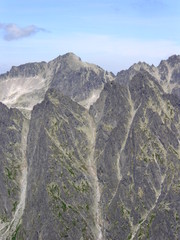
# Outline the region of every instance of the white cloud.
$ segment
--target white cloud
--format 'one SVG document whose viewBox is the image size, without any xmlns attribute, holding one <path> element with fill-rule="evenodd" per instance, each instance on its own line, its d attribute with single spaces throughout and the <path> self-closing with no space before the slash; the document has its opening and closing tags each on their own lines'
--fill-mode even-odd
<svg viewBox="0 0 180 240">
<path fill-rule="evenodd" d="M 3 36 L 4 40 L 9 41 L 15 40 L 23 38 L 28 37 L 40 31 L 45 31 L 41 28 L 36 27 L 38 26 L 32 25 L 22 28 L 13 23 L 11 24 L 0 24 L 0 29 L 4 30 L 3 31 Z"/>
</svg>

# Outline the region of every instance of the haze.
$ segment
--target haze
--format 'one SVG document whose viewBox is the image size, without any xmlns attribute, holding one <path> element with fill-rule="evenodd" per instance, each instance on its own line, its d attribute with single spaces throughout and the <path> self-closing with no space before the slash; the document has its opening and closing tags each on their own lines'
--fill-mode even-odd
<svg viewBox="0 0 180 240">
<path fill-rule="evenodd" d="M 121 70 L 129 67 L 135 62 L 144 61 L 150 64 L 158 65 L 161 59 L 165 59 L 171 55 L 180 53 L 180 27 L 178 24 L 180 21 L 180 2 L 176 0 L 128 0 L 124 1 L 116 0 L 103 0 L 99 1 L 91 0 L 79 0 L 75 1 L 69 0 L 31 0 L 26 1 L 18 0 L 14 1 L 8 0 L 2 0 L 0 3 L 0 49 L 1 53 L 0 68 L 1 73 L 9 70 L 12 65 L 19 65 L 27 62 L 42 61 L 48 61 L 67 52 L 72 52 L 81 57 L 83 61 L 92 62 L 99 65 L 105 69 L 115 73 Z"/>
</svg>

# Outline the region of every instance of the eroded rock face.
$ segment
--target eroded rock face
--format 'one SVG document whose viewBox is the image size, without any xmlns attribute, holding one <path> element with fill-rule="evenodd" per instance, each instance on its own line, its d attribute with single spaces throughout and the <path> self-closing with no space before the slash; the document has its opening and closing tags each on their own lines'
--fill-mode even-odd
<svg viewBox="0 0 180 240">
<path fill-rule="evenodd" d="M 166 93 L 171 93 L 179 97 L 180 81 L 180 56 L 174 55 L 165 60 L 161 61 L 159 65 L 156 67 L 153 65 L 149 65 L 143 62 L 140 62 L 131 66 L 128 70 L 124 70 L 118 73 L 116 79 L 116 81 L 122 84 L 128 84 L 137 73 L 140 72 L 146 71 L 160 83 Z"/>
<path fill-rule="evenodd" d="M 33 107 L 28 132 L 28 123 L 20 112 L 15 109 L 9 109 L 1 103 L 0 107 L 1 151 L 0 158 L 2 163 L 0 179 L 2 183 L 0 190 L 0 201 L 2 214 L 6 211 L 10 224 L 4 219 L 5 225 L 0 225 L 4 230 L 0 229 L 1 239 L 15 239 L 34 240 L 38 239 L 49 240 L 63 239 L 76 240 L 123 240 L 170 239 L 174 240 L 180 238 L 180 205 L 180 106 L 178 97 L 179 71 L 179 56 L 172 56 L 166 61 L 162 61 L 158 67 L 150 66 L 144 63 L 135 64 L 128 70 L 119 73 L 116 78 L 95 65 L 83 63 L 75 54 L 67 54 L 47 63 L 43 62 L 39 65 L 33 66 L 32 73 L 24 65 L 18 75 L 16 69 L 12 75 L 14 79 L 27 75 L 32 79 L 43 70 L 43 75 L 47 82 L 46 88 L 41 96 L 42 102 Z M 13 160 L 22 166 L 22 162 L 26 162 L 27 157 L 28 173 L 23 179 L 24 184 L 19 184 L 23 174 L 19 171 L 16 179 L 8 183 L 7 179 L 9 164 Z M 8 188 L 18 186 L 18 191 L 8 199 Z M 38 94 L 33 88 L 30 94 L 35 102 Z M 12 210 L 14 200 L 18 202 L 16 214 Z M 26 143 L 27 131 L 28 138 Z"/>
<path fill-rule="evenodd" d="M 46 92 L 49 88 L 53 88 L 58 89 L 71 98 L 79 102 L 81 101 L 81 104 L 88 107 L 89 106 L 88 101 L 94 102 L 97 98 L 95 95 L 94 101 L 92 98 L 94 94 L 98 96 L 97 91 L 102 89 L 105 82 L 114 79 L 114 75 L 105 71 L 101 68 L 93 64 L 85 63 L 81 61 L 81 59 L 72 53 L 68 53 L 53 60 L 48 63 L 44 62 L 36 63 L 30 63 L 22 65 L 18 67 L 14 67 L 6 74 L 0 75 L 0 89 L 3 89 L 0 94 L 0 101 L 7 105 L 9 107 L 15 107 L 22 111 L 25 116 L 30 118 L 30 112 L 36 104 L 42 102 L 44 98 Z"/>
<path fill-rule="evenodd" d="M 83 63 L 80 58 L 79 58 L 73 54 L 70 53 L 65 55 L 60 58 L 61 64 L 59 68 L 54 75 L 51 85 L 51 88 L 57 88 L 61 91 L 63 91 L 64 95 L 66 95 L 70 97 L 77 102 L 79 102 L 85 100 L 90 97 L 90 93 L 93 93 L 93 90 L 100 89 L 102 89 L 104 85 L 106 82 L 114 79 L 113 75 L 105 71 L 101 68 L 98 66 L 91 64 Z"/>
<path fill-rule="evenodd" d="M 93 161 L 93 145 L 92 138 L 94 138 L 91 128 L 93 121 L 86 110 L 82 107 L 68 98 L 60 94 L 58 90 L 51 89 L 47 93 L 44 101 L 35 107 L 32 113 L 32 117 L 30 125 L 30 130 L 28 140 L 27 157 L 28 159 L 29 171 L 26 208 L 23 221 L 24 239 L 82 239 L 97 239 L 98 234 L 95 206 L 96 208 L 96 190 L 95 188 L 97 183 L 95 163 Z"/>
<path fill-rule="evenodd" d="M 28 123 L 25 119 L 20 111 L 16 109 L 8 109 L 4 104 L 0 103 L 0 131 L 1 135 L 0 146 L 0 207 L 0 239 L 4 240 L 9 238 L 7 237 L 13 237 L 17 227 L 18 227 L 21 220 L 25 204 L 25 194 L 27 174 L 27 167 L 25 154 L 27 129 Z"/>
<path fill-rule="evenodd" d="M 179 156 L 180 152 L 179 143 L 179 111 L 178 100 L 171 95 L 166 95 L 161 87 L 148 73 L 144 74 L 138 73 L 127 86 L 122 86 L 114 82 L 106 84 L 98 100 L 90 109 L 90 114 L 75 102 L 53 90 L 48 92 L 42 104 L 36 106 L 33 111 L 28 142 L 28 151 L 29 171 L 27 203 L 23 223 L 24 239 L 48 238 L 53 239 L 95 239 L 156 239 L 160 237 L 166 239 L 177 239 L 179 235 L 179 230 L 173 231 L 169 226 L 173 225 L 174 229 L 178 229 L 179 223 L 179 211 L 178 204 L 180 191 L 178 186 L 180 178 L 179 173 Z M 92 143 L 89 139 L 94 139 Z"/>
<path fill-rule="evenodd" d="M 21 136 L 23 119 L 22 115 L 18 110 L 14 109 L 9 110 L 4 104 L 0 104 L 0 130 L 1 134 L 0 151 L 1 171 L 0 178 L 1 188 L 0 195 L 1 193 L 0 202 L 0 213 L 1 219 L 10 219 L 10 218 L 15 210 L 17 204 L 18 198 L 18 194 L 19 190 L 18 183 L 20 176 L 20 164 L 22 156 L 20 147 L 21 145 Z"/>
<path fill-rule="evenodd" d="M 139 72 L 131 81 L 127 87 L 128 89 L 123 90 L 125 98 L 119 89 L 119 94 L 113 92 L 109 101 L 109 95 L 105 101 L 98 100 L 92 109 L 93 115 L 98 117 L 99 108 L 104 110 L 98 125 L 103 127 L 99 127 L 96 142 L 96 150 L 102 145 L 102 150 L 97 152 L 97 166 L 98 178 L 100 182 L 102 191 L 101 200 L 102 216 L 104 239 L 175 239 L 179 238 L 180 232 L 172 230 L 171 225 L 174 229 L 178 229 L 179 223 L 179 209 L 177 206 L 179 190 L 177 186 L 180 178 L 179 173 L 179 161 L 180 157 L 179 136 L 179 121 L 180 113 L 177 99 L 172 96 L 166 95 L 156 81 L 147 73 L 144 75 Z M 122 98 L 121 105 L 116 104 L 117 98 L 113 99 L 115 95 Z M 109 123 L 117 122 L 115 126 L 105 124 L 109 112 Z M 111 92 L 110 87 L 107 91 Z M 104 97 L 102 92 L 101 98 Z M 120 113 L 119 118 L 117 113 Z"/>
</svg>

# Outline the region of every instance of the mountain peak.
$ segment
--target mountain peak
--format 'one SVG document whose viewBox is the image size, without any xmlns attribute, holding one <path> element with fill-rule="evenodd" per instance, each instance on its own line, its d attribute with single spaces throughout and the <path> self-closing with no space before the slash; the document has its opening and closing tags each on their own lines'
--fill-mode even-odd
<svg viewBox="0 0 180 240">
<path fill-rule="evenodd" d="M 180 55 L 173 55 L 169 57 L 167 61 L 169 63 L 173 66 L 176 64 L 179 64 L 180 62 Z"/>
<path fill-rule="evenodd" d="M 78 61 L 81 61 L 81 58 L 77 56 L 77 55 L 72 52 L 69 52 L 61 56 L 64 58 L 71 59 Z"/>
<path fill-rule="evenodd" d="M 180 60 L 180 55 L 173 54 L 175 55 L 170 56 L 167 61 L 178 60 Z"/>
<path fill-rule="evenodd" d="M 158 67 L 159 67 L 167 63 L 168 64 L 172 67 L 173 67 L 178 64 L 180 64 L 180 55 L 174 55 L 170 56 L 167 60 L 162 60 L 159 65 Z"/>
<path fill-rule="evenodd" d="M 84 106 L 89 106 L 89 103 L 92 104 L 92 100 L 96 99 L 95 96 L 99 96 L 98 94 L 105 85 L 103 84 L 114 77 L 106 71 L 102 69 L 98 66 L 81 61 L 81 60 L 78 56 L 71 52 L 70 52 L 60 56 L 47 63 L 46 62 L 36 63 L 29 63 L 21 65 L 17 67 L 13 67 L 8 73 L 0 77 L 0 88 L 4 90 L 0 94 L 0 100 L 4 103 L 9 107 L 15 107 L 26 113 L 32 110 L 33 106 L 42 101 L 48 88 L 53 88 L 57 89 L 62 92 L 66 95 L 75 100 L 79 102 Z"/>
<path fill-rule="evenodd" d="M 0 131 L 1 135 L 0 146 L 0 239 L 15 239 L 72 240 L 87 239 L 91 240 L 126 239 L 173 239 L 179 239 L 180 233 L 180 211 L 179 207 L 180 185 L 180 144 L 180 110 L 179 101 L 176 96 L 180 95 L 180 64 L 170 65 L 170 63 L 179 61 L 177 56 L 173 56 L 168 60 L 164 61 L 160 69 L 140 62 L 115 76 L 95 65 L 84 62 L 73 53 L 67 53 L 47 63 L 38 63 L 28 64 L 17 67 L 10 73 L 6 73 L 6 78 L 0 76 L 0 100 L 9 107 L 16 107 L 11 109 L 0 103 Z"/>
<path fill-rule="evenodd" d="M 81 62 L 82 64 L 81 58 L 74 54 L 75 53 L 70 52 L 63 55 L 60 55 L 56 58 L 51 61 L 50 60 L 50 64 L 52 62 L 60 62 L 64 61 L 68 63 L 74 63 L 72 62 L 76 63 L 75 62 L 79 64 Z"/>
<path fill-rule="evenodd" d="M 140 62 L 134 64 L 129 68 L 133 68 L 134 70 L 139 71 L 142 69 L 149 69 L 150 67 L 150 65 L 145 62 L 138 61 Z"/>
</svg>

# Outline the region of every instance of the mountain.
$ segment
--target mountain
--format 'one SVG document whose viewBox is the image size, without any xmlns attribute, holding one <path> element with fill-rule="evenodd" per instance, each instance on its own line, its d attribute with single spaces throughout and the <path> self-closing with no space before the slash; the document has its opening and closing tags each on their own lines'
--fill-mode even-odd
<svg viewBox="0 0 180 240">
<path fill-rule="evenodd" d="M 27 170 L 26 149 L 26 141 L 28 130 L 28 120 L 25 119 L 20 111 L 16 109 L 8 109 L 4 104 L 0 103 L 0 130 L 1 134 L 0 149 L 0 159 L 1 163 L 0 170 L 1 173 L 0 178 L 0 233 L 1 231 L 0 239 L 7 239 L 8 234 L 12 236 L 22 216 L 24 208 L 26 193 Z"/>
<path fill-rule="evenodd" d="M 127 70 L 119 72 L 116 76 L 95 65 L 82 62 L 75 54 L 68 53 L 49 62 L 33 63 L 12 67 L 11 71 L 0 76 L 0 87 L 7 91 L 1 91 L 0 120 L 1 137 L 0 146 L 1 151 L 0 212 L 0 239 L 34 240 L 38 239 L 49 240 L 63 239 L 76 240 L 135 240 L 180 239 L 180 233 L 180 127 L 180 111 L 179 86 L 180 56 L 173 56 L 161 62 L 157 68 L 144 63 L 135 64 Z"/>
<path fill-rule="evenodd" d="M 48 88 L 57 88 L 61 91 L 66 95 L 88 108 L 98 97 L 100 92 L 103 87 L 104 83 L 113 79 L 114 75 L 105 71 L 99 67 L 95 65 L 82 62 L 81 59 L 72 53 L 68 53 L 53 60 L 48 63 L 44 62 L 38 63 L 30 63 L 22 65 L 18 67 L 12 67 L 10 71 L 0 76 L 0 88 L 4 90 L 0 94 L 0 100 L 9 107 L 14 107 L 19 109 L 24 112 L 25 115 L 28 116 L 34 105 L 42 101 Z"/>
<path fill-rule="evenodd" d="M 162 60 L 158 66 L 156 67 L 152 64 L 151 66 L 144 62 L 140 62 L 132 66 L 127 70 L 123 70 L 117 74 L 116 80 L 120 83 L 122 84 L 126 84 L 140 71 L 146 71 L 154 77 L 160 84 L 163 88 L 163 90 L 167 93 L 173 93 L 171 94 L 178 96 L 180 99 L 180 56 L 176 55 L 173 55 L 166 60 Z"/>
</svg>

